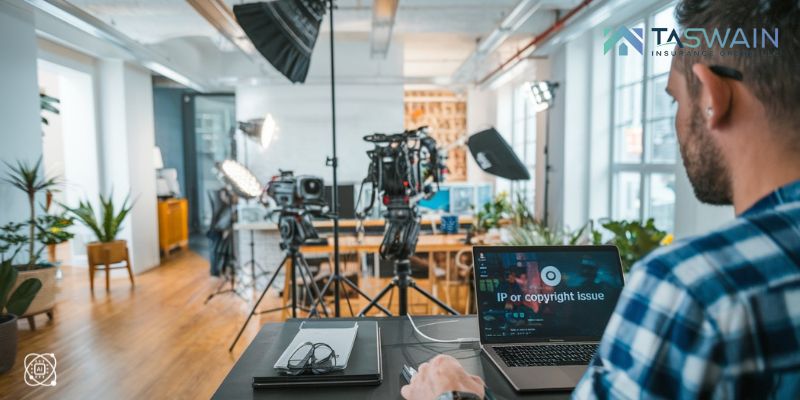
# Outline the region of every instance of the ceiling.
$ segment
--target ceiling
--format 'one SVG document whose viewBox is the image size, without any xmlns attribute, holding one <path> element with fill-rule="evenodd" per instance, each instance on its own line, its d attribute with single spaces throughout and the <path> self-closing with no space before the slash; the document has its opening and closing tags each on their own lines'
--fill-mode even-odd
<svg viewBox="0 0 800 400">
<path fill-rule="evenodd" d="M 476 48 L 477 43 L 499 25 L 520 0 L 399 0 L 391 46 L 403 46 L 403 76 L 409 78 L 438 80 L 449 79 Z M 180 47 L 205 47 L 204 54 L 213 51 L 222 54 L 238 52 L 238 48 L 233 45 L 184 0 L 68 0 L 69 2 L 115 28 L 123 34 L 146 46 L 181 51 Z M 486 58 L 485 65 L 495 65 L 554 22 L 558 13 L 578 5 L 579 0 L 542 0 L 542 6 L 495 52 Z M 368 41 L 372 18 L 372 0 L 336 0 L 335 27 L 337 37 L 361 37 Z M 269 67 L 256 61 L 261 71 L 268 75 Z M 229 7 L 242 2 L 235 0 L 223 0 Z M 328 32 L 327 24 L 323 24 L 322 32 Z"/>
</svg>

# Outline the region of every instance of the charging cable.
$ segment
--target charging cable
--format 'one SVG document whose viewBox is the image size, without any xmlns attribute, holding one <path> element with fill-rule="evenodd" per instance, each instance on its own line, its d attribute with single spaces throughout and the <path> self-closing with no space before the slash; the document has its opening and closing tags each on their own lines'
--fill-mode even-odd
<svg viewBox="0 0 800 400">
<path fill-rule="evenodd" d="M 431 337 L 420 331 L 413 320 L 410 314 L 407 314 L 407 317 L 410 322 L 412 327 L 416 333 L 418 335 L 432 342 L 441 343 L 456 343 L 473 342 L 477 342 L 481 339 L 477 338 L 466 338 L 444 339 L 439 339 Z M 424 325 L 421 327 L 447 323 L 458 322 L 458 320 L 447 320 L 445 321 L 439 321 Z"/>
</svg>

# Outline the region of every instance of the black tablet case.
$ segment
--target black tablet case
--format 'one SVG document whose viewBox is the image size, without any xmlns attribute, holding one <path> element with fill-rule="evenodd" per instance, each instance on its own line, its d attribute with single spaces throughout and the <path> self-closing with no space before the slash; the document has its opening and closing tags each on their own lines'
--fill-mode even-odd
<svg viewBox="0 0 800 400">
<path fill-rule="evenodd" d="M 295 376 L 284 375 L 272 368 L 276 362 L 297 333 L 300 325 L 300 321 L 288 321 L 283 328 L 278 339 L 266 358 L 266 362 L 260 366 L 260 370 L 254 372 L 259 375 L 253 377 L 253 388 L 267 388 L 309 386 L 355 386 L 380 385 L 383 376 L 380 336 L 378 325 L 376 321 L 358 321 L 358 332 L 345 370 L 320 375 L 306 374 Z M 354 321 L 319 320 L 321 321 L 305 321 L 305 328 L 345 328 L 353 326 Z"/>
</svg>

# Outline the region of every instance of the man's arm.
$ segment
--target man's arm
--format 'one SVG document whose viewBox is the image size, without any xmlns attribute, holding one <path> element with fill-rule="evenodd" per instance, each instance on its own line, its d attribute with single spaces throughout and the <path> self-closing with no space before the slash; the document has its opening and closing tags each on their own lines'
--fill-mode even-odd
<svg viewBox="0 0 800 400">
<path fill-rule="evenodd" d="M 674 276 L 664 258 L 653 257 L 632 269 L 628 282 L 604 333 L 597 355 L 573 393 L 574 398 L 625 398 L 658 397 L 669 398 L 688 397 L 695 398 L 711 391 L 720 374 L 719 365 L 723 356 L 719 344 L 717 328 L 706 318 L 706 310 Z"/>
</svg>

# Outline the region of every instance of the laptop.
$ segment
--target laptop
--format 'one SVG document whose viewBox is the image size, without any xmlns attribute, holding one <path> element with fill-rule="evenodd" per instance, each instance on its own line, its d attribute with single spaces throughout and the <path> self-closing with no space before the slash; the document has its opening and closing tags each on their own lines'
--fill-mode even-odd
<svg viewBox="0 0 800 400">
<path fill-rule="evenodd" d="M 572 390 L 586 371 L 623 288 L 623 278 L 620 257 L 616 246 L 473 246 L 475 280 L 481 349 L 517 391 L 541 391 Z"/>
</svg>

